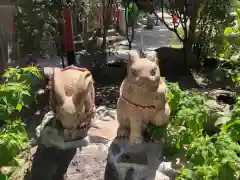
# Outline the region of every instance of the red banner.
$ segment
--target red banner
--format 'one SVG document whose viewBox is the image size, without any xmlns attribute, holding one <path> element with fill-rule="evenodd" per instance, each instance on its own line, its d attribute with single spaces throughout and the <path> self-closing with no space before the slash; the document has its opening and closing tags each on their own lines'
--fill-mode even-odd
<svg viewBox="0 0 240 180">
<path fill-rule="evenodd" d="M 15 34 L 16 31 L 16 21 L 13 21 L 12 24 L 12 29 Z"/>
<path fill-rule="evenodd" d="M 116 24 L 117 20 L 116 22 L 117 18 L 117 9 L 116 5 L 113 5 L 113 23 Z"/>
<path fill-rule="evenodd" d="M 72 24 L 72 20 L 71 13 L 69 9 L 65 9 L 64 14 L 64 48 L 65 52 L 68 52 L 74 50 L 74 40 L 73 33 Z"/>
</svg>

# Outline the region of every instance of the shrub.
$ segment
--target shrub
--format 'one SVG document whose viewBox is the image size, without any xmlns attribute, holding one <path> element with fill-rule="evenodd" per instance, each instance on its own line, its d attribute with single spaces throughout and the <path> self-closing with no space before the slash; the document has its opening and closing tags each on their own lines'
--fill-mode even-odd
<svg viewBox="0 0 240 180">
<path fill-rule="evenodd" d="M 0 146 L 0 177 L 7 179 L 7 175 L 1 173 L 1 168 L 7 166 L 17 166 L 18 164 L 17 158 L 19 154 L 28 144 L 28 136 L 25 127 L 24 123 L 20 120 L 21 116 L 20 112 L 21 112 L 23 108 L 27 108 L 32 98 L 33 93 L 31 89 L 31 80 L 33 76 L 38 77 L 36 78 L 41 78 L 40 72 L 37 67 L 30 67 L 32 66 L 24 68 L 9 68 L 7 72 L 2 76 L 5 78 L 5 82 L 0 85 Z"/>
<path fill-rule="evenodd" d="M 240 177 L 240 144 L 240 98 L 238 97 L 235 105 L 230 114 L 226 114 L 217 119 L 215 125 L 220 127 L 220 132 L 210 136 L 203 133 L 204 127 L 206 123 L 211 117 L 209 106 L 205 105 L 207 98 L 204 94 L 188 91 L 182 91 L 179 87 L 177 83 L 168 83 L 169 92 L 168 93 L 169 99 L 168 101 L 172 111 L 171 114 L 171 122 L 166 126 L 165 143 L 165 156 L 171 156 L 179 152 L 183 152 L 186 156 L 187 159 L 185 163 L 185 167 L 181 170 L 177 180 L 223 180 L 227 179 L 236 180 Z M 160 133 L 159 128 L 156 128 L 155 132 Z M 156 134 L 155 137 L 159 137 Z"/>
</svg>

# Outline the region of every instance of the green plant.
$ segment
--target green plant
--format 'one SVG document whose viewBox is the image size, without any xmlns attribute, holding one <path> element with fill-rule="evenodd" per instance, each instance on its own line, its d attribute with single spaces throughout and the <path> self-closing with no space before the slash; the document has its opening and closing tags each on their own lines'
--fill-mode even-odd
<svg viewBox="0 0 240 180">
<path fill-rule="evenodd" d="M 218 119 L 217 120 L 215 124 L 216 125 L 221 125 L 221 131 L 227 133 L 229 133 L 231 136 L 235 141 L 240 142 L 240 96 L 239 98 L 238 96 L 237 101 L 232 111 L 231 110 L 231 114 L 227 116 L 223 116 Z"/>
<path fill-rule="evenodd" d="M 60 20 L 59 16 L 62 17 L 64 7 L 71 7 L 75 4 L 73 0 L 66 1 L 64 0 L 55 1 L 49 0 L 31 0 L 33 1 L 25 0 L 15 0 L 16 11 L 15 16 L 15 20 L 17 24 L 16 35 L 18 39 L 20 46 L 21 52 L 23 56 L 30 53 L 35 53 L 39 54 L 42 49 L 40 44 L 41 40 L 55 39 L 59 32 L 58 32 L 57 28 L 57 24 Z"/>
<path fill-rule="evenodd" d="M 240 84 L 240 52 L 239 54 L 240 48 L 240 9 L 236 9 L 235 12 L 231 13 L 234 18 L 232 23 L 231 26 L 225 28 L 224 33 L 224 43 L 221 49 L 218 54 L 218 57 L 223 59 L 229 64 L 231 64 L 232 68 L 228 69 L 226 69 L 222 68 L 225 70 L 230 74 L 232 78 L 235 83 Z"/>
<path fill-rule="evenodd" d="M 41 78 L 41 76 L 38 68 L 30 66 L 25 68 L 10 68 L 3 76 L 5 79 L 4 83 L 0 85 L 0 177 L 7 180 L 8 175 L 1 173 L 1 168 L 7 166 L 17 166 L 18 162 L 17 158 L 19 154 L 28 144 L 28 136 L 25 127 L 24 123 L 20 120 L 21 116 L 20 111 L 21 113 L 22 109 L 28 107 L 28 104 L 31 102 L 33 93 L 31 88 L 32 78 L 34 77 Z"/>
<path fill-rule="evenodd" d="M 203 94 L 195 92 L 187 91 L 182 91 L 177 84 L 168 84 L 169 90 L 168 96 L 169 98 L 168 102 L 171 108 L 171 122 L 167 128 L 167 135 L 166 140 L 168 145 L 170 144 L 181 150 L 185 146 L 183 145 L 189 144 L 197 137 L 201 135 L 205 124 L 209 116 L 209 109 L 205 105 L 206 98 Z"/>
<path fill-rule="evenodd" d="M 185 166 L 181 171 L 179 177 L 178 175 L 177 180 L 223 180 L 227 179 L 236 180 L 240 177 L 240 144 L 240 97 L 237 98 L 237 101 L 233 109 L 230 114 L 225 114 L 218 119 L 215 124 L 217 126 L 221 126 L 221 132 L 209 137 L 208 135 L 204 135 L 202 132 L 204 125 L 210 116 L 208 109 L 204 104 L 206 97 L 198 93 L 180 90 L 177 84 L 169 84 L 169 105 L 173 108 L 172 121 L 168 126 L 166 130 L 167 131 L 166 140 L 168 147 L 168 151 L 172 150 L 175 154 L 179 151 L 185 152 L 187 159 Z M 177 152 L 174 148 L 179 150 Z"/>
<path fill-rule="evenodd" d="M 230 18 L 229 12 L 233 4 L 233 0 L 207 0 L 202 3 L 202 4 L 199 10 L 197 23 L 195 35 L 194 50 L 195 52 L 198 56 L 199 60 L 203 60 L 208 56 L 216 58 L 216 52 L 222 47 L 223 43 L 223 32 L 224 28 L 228 26 L 228 25 L 231 21 L 231 16 Z"/>
<path fill-rule="evenodd" d="M 5 166 L 16 166 L 18 163 L 16 158 L 22 149 L 25 148 L 28 142 L 28 137 L 26 133 L 25 126 L 20 120 L 16 120 L 14 121 L 5 121 L 5 123 L 6 123 L 4 127 L 1 131 L 0 137 L 2 141 L 0 144 L 0 167 Z"/>
<path fill-rule="evenodd" d="M 33 66 L 27 66 L 29 67 L 21 68 L 10 68 L 3 74 L 3 78 L 5 78 L 6 82 L 12 82 L 10 81 L 17 82 L 24 82 L 28 84 L 32 84 L 33 83 L 32 78 L 33 80 L 33 77 L 41 78 L 40 70 L 37 67 Z"/>
<path fill-rule="evenodd" d="M 17 119 L 16 115 L 16 111 L 19 112 L 21 111 L 23 107 L 28 107 L 28 104 L 31 99 L 32 93 L 30 84 L 31 85 L 33 82 L 33 77 L 41 78 L 41 76 L 38 68 L 33 66 L 28 66 L 30 67 L 22 68 L 9 68 L 8 71 L 3 74 L 3 78 L 5 78 L 5 83 L 0 86 L 0 119 L 9 119 L 10 115 L 12 118 L 13 114 Z"/>
<path fill-rule="evenodd" d="M 240 152 L 240 147 L 231 137 L 228 133 L 222 132 L 219 134 L 217 134 L 211 137 L 200 137 L 195 139 L 189 146 L 187 150 L 187 154 L 189 162 L 184 169 L 181 170 L 181 175 L 176 179 L 179 180 L 227 180 L 225 179 L 237 180 L 239 177 L 239 167 L 240 159 L 238 156 Z"/>
</svg>

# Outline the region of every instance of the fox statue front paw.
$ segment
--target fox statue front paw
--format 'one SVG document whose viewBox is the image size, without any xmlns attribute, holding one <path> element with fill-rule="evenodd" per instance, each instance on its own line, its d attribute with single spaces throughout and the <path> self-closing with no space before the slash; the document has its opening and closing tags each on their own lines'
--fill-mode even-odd
<svg viewBox="0 0 240 180">
<path fill-rule="evenodd" d="M 143 137 L 141 136 L 130 136 L 129 139 L 130 143 L 133 144 L 141 144 L 143 141 Z"/>
<path fill-rule="evenodd" d="M 124 128 L 119 128 L 117 131 L 117 137 L 120 138 L 124 138 L 124 139 L 129 137 L 129 130 Z"/>
</svg>

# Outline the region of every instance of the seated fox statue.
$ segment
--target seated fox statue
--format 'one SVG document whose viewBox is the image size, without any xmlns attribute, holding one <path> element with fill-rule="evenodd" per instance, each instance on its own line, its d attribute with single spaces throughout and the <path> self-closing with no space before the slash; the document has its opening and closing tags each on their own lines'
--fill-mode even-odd
<svg viewBox="0 0 240 180">
<path fill-rule="evenodd" d="M 131 144 L 139 144 L 143 142 L 143 130 L 148 127 L 149 122 L 150 123 L 156 126 L 160 126 L 164 125 L 169 121 L 170 115 L 170 108 L 167 101 L 167 88 L 165 82 L 161 79 L 160 75 L 160 71 L 158 65 L 158 60 L 156 52 L 154 51 L 147 54 L 146 58 L 140 58 L 139 53 L 132 49 L 129 53 L 129 58 L 127 66 L 127 76 L 123 81 L 120 88 L 120 96 L 117 103 L 117 118 L 119 123 L 119 127 L 117 133 L 117 137 L 128 137 Z"/>
<path fill-rule="evenodd" d="M 63 69 L 58 68 L 54 68 L 52 79 L 52 88 L 50 102 L 57 121 L 61 124 L 64 130 L 70 130 L 83 127 L 87 128 L 95 114 L 95 92 L 91 72 L 86 69 L 73 66 L 69 66 Z"/>
</svg>

